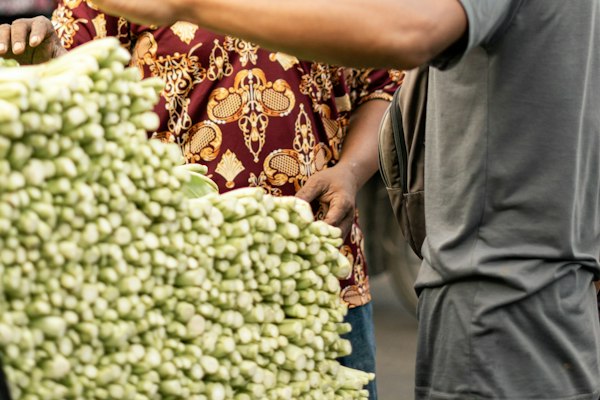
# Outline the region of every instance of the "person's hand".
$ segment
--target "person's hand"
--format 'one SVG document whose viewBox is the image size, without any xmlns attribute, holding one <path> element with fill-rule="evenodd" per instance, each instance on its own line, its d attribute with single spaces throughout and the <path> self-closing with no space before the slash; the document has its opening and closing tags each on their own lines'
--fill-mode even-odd
<svg viewBox="0 0 600 400">
<path fill-rule="evenodd" d="M 186 1 L 182 0 L 146 0 L 142 1 L 122 0 L 94 0 L 94 4 L 104 12 L 116 16 L 122 17 L 132 22 L 144 25 L 168 26 L 180 20 L 183 20 L 187 9 Z M 186 13 L 189 14 L 189 9 Z"/>
<path fill-rule="evenodd" d="M 66 52 L 54 30 L 51 22 L 47 17 L 40 16 L 29 19 L 18 19 L 9 24 L 0 25 L 0 57 L 9 59 L 13 59 L 23 65 L 39 64 L 50 60 L 57 57 Z"/>
<path fill-rule="evenodd" d="M 356 199 L 358 188 L 356 180 L 350 170 L 339 165 L 323 170 L 309 177 L 304 186 L 297 192 L 296 196 L 309 202 L 316 200 L 320 201 L 325 207 L 326 211 L 324 221 L 329 224 L 337 227 L 342 230 L 342 237 L 345 238 L 350 231 L 352 224 L 354 220 Z"/>
</svg>

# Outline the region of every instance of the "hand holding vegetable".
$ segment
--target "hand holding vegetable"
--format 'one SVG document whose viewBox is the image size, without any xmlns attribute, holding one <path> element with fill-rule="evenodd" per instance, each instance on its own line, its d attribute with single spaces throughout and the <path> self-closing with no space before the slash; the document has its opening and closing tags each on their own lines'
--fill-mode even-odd
<svg viewBox="0 0 600 400">
<path fill-rule="evenodd" d="M 342 237 L 346 237 L 351 228 L 355 212 L 355 201 L 358 189 L 355 178 L 350 170 L 342 168 L 338 165 L 319 172 L 309 178 L 302 189 L 297 193 L 297 197 L 310 202 L 318 199 L 323 204 L 327 207 L 327 210 L 324 222 L 342 229 Z"/>
<path fill-rule="evenodd" d="M 0 57 L 5 58 L 14 59 L 23 65 L 39 64 L 50 60 L 67 52 L 62 46 L 58 37 L 54 31 L 50 20 L 42 16 L 30 19 L 20 19 L 16 20 L 11 24 L 6 24 L 0 25 Z"/>
</svg>

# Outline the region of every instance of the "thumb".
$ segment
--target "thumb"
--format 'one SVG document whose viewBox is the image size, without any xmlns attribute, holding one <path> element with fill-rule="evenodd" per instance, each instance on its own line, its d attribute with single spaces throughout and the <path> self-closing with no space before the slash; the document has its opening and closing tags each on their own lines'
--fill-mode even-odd
<svg viewBox="0 0 600 400">
<path fill-rule="evenodd" d="M 29 39 L 29 45 L 32 47 L 36 47 L 42 43 L 45 40 L 55 35 L 56 35 L 51 22 L 49 19 L 40 16 L 35 18 L 31 22 L 31 29 Z"/>
</svg>

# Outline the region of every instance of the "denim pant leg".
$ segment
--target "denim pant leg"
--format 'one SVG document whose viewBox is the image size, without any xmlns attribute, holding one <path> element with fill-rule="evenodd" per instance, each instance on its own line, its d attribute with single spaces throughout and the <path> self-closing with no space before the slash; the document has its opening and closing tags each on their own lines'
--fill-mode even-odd
<svg viewBox="0 0 600 400">
<path fill-rule="evenodd" d="M 349 356 L 341 357 L 338 361 L 344 366 L 368 372 L 375 373 L 375 355 L 376 349 L 374 332 L 372 303 L 350 309 L 344 320 L 352 325 L 352 331 L 342 336 L 351 342 L 352 348 L 352 352 Z M 369 392 L 369 399 L 373 400 L 377 399 L 376 381 L 374 379 L 366 388 Z"/>
</svg>

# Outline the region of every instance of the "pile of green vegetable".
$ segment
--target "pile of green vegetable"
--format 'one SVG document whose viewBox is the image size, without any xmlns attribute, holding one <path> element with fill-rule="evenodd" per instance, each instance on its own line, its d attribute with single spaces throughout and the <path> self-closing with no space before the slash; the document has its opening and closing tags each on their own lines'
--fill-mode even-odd
<svg viewBox="0 0 600 400">
<path fill-rule="evenodd" d="M 275 198 L 251 187 L 219 195 L 201 166 L 182 166 L 181 151 L 175 146 L 147 140 L 145 132 L 158 128 L 158 117 L 151 111 L 163 84 L 152 79 L 140 81 L 138 70 L 124 67 L 131 56 L 113 39 L 103 39 L 86 44 L 49 63 L 31 67 L 0 66 L 0 355 L 14 399 L 206 399 L 363 399 L 369 396 L 362 388 L 373 375 L 340 366 L 335 359 L 352 351 L 348 342 L 339 336 L 350 328 L 342 322 L 347 308 L 340 302 L 338 277 L 348 276 L 350 264 L 338 251 L 340 231 L 315 220 L 308 204 L 294 198 Z"/>
</svg>

